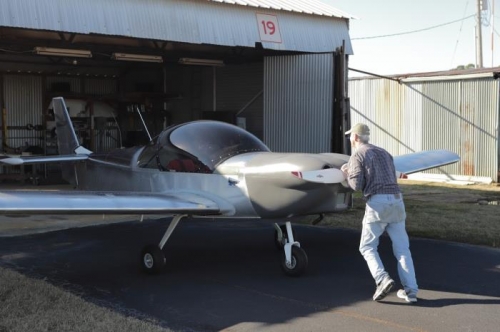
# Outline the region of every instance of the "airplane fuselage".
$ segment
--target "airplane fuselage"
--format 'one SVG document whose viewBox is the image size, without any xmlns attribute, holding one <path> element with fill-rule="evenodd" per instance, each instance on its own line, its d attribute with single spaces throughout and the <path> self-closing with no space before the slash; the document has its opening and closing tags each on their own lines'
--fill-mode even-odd
<svg viewBox="0 0 500 332">
<path fill-rule="evenodd" d="M 230 158 L 221 163 L 210 173 L 177 172 L 152 168 L 140 167 L 138 160 L 144 148 L 131 148 L 119 153 L 113 152 L 105 154 L 92 154 L 86 162 L 77 164 L 76 181 L 77 188 L 82 190 L 167 193 L 172 192 L 205 196 L 218 204 L 223 216 L 249 218 L 283 218 L 301 215 L 306 211 L 310 214 L 337 212 L 347 209 L 351 199 L 351 191 L 340 184 L 312 183 L 296 177 L 291 173 L 333 167 L 338 168 L 347 161 L 346 156 L 337 154 L 313 154 L 258 152 L 242 154 Z"/>
</svg>

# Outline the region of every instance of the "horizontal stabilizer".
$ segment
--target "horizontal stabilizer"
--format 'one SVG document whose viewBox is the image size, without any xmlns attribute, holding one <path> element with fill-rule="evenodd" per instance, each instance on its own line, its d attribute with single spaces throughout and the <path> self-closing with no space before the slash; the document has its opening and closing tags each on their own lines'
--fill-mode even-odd
<svg viewBox="0 0 500 332">
<path fill-rule="evenodd" d="M 195 195 L 186 196 L 171 194 L 145 193 L 139 192 L 132 193 L 118 192 L 66 191 L 0 191 L 0 214 L 14 215 L 39 214 L 170 214 L 183 214 L 212 215 L 221 213 L 219 206 L 211 200 Z"/>
<path fill-rule="evenodd" d="M 399 173 L 409 174 L 419 172 L 430 169 L 458 162 L 460 158 L 457 154 L 447 150 L 431 150 L 414 153 L 394 157 L 394 162 L 396 170 Z"/>
<path fill-rule="evenodd" d="M 325 169 L 312 171 L 298 172 L 292 172 L 293 175 L 302 179 L 310 182 L 330 184 L 339 183 L 343 182 L 345 180 L 344 173 L 338 169 L 334 168 Z"/>
<path fill-rule="evenodd" d="M 23 156 L 15 157 L 8 157 L 0 159 L 0 163 L 12 165 L 34 164 L 45 163 L 50 163 L 71 162 L 80 161 L 88 159 L 89 155 L 78 155 L 72 154 L 74 155 L 59 155 L 47 156 L 43 156 L 21 157 Z"/>
</svg>

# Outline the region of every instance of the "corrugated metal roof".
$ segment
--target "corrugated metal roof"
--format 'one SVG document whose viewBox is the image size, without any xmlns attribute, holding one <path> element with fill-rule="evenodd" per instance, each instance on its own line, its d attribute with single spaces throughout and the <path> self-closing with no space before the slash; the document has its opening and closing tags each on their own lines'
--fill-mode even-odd
<svg viewBox="0 0 500 332">
<path fill-rule="evenodd" d="M 470 78 L 483 77 L 492 77 L 496 78 L 500 77 L 500 67 L 490 67 L 486 68 L 461 69 L 456 69 L 441 71 L 399 74 L 380 76 L 379 73 L 362 72 L 368 74 L 372 74 L 375 76 L 365 76 L 353 77 L 348 80 L 351 80 L 381 79 L 379 78 L 383 77 L 398 79 L 405 82 L 414 81 L 427 81 L 431 80 L 454 79 Z M 356 69 L 350 69 L 354 71 L 359 71 Z"/>
<path fill-rule="evenodd" d="M 277 50 L 311 52 L 333 52 L 345 41 L 347 54 L 352 54 L 347 19 L 326 16 L 327 10 L 323 10 L 324 16 L 302 15 L 296 12 L 304 6 L 303 12 L 310 11 L 315 7 L 311 4 L 299 6 L 299 1 L 258 1 L 261 7 L 229 5 L 225 2 L 200 0 L 63 0 L 2 0 L 0 4 L 0 26 L 66 32 L 82 34 L 97 34 L 166 41 L 229 46 L 255 47 L 255 43 L 261 41 L 264 48 Z M 267 13 L 277 16 L 281 37 L 281 43 L 262 42 L 260 37 L 256 13 Z M 264 3 L 273 4 L 276 8 L 278 3 L 291 3 L 289 11 L 279 11 L 273 8 L 265 9 Z"/>
<path fill-rule="evenodd" d="M 316 0 L 309 0 L 305 1 L 301 0 L 208 0 L 210 1 L 231 4 L 260 8 L 294 12 L 306 14 L 332 17 L 345 18 L 350 19 L 355 17 L 324 3 Z"/>
</svg>

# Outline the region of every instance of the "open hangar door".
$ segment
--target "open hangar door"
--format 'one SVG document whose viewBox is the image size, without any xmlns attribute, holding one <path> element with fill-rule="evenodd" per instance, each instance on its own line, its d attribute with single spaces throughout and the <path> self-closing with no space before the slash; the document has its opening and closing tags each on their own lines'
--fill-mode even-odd
<svg viewBox="0 0 500 332">
<path fill-rule="evenodd" d="M 348 109 L 348 102 L 345 77 L 346 65 L 346 56 L 340 48 L 337 53 L 292 55 L 284 56 L 265 57 L 264 66 L 264 140 L 273 151 L 318 153 L 327 152 L 346 153 L 344 129 L 349 126 Z"/>
<path fill-rule="evenodd" d="M 215 57 L 209 49 L 216 49 L 220 57 L 230 60 L 196 64 L 178 63 L 184 52 L 162 62 L 121 62 L 98 58 L 74 58 L 70 55 L 56 56 L 29 54 L 14 59 L 0 56 L 0 99 L 3 111 L 1 144 L 3 153 L 14 154 L 50 155 L 58 153 L 50 102 L 53 97 L 61 96 L 65 98 L 76 132 L 81 144 L 92 151 L 99 152 L 146 143 L 149 139 L 137 111 L 139 110 L 152 137 L 157 135 L 168 126 L 198 119 L 215 119 L 240 125 L 262 139 L 262 94 L 263 70 L 262 55 L 250 51 L 248 56 L 224 57 L 223 53 L 232 53 L 232 48 L 202 46 L 185 53 L 193 59 Z M 0 168 L 0 174 L 13 173 L 13 178 L 25 178 L 18 167 L 5 166 Z M 46 165 L 37 173 L 46 177 L 58 172 L 58 166 Z M 105 50 L 89 47 L 92 53 L 99 54 Z"/>
</svg>

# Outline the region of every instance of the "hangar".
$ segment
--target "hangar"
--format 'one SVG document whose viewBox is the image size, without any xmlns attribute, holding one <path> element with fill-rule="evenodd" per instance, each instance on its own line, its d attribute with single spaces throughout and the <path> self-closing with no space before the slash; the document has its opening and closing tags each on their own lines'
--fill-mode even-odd
<svg viewBox="0 0 500 332">
<path fill-rule="evenodd" d="M 462 159 L 458 163 L 410 175 L 409 179 L 440 181 L 458 181 L 487 183 L 500 182 L 500 147 L 499 143 L 500 105 L 500 67 L 463 70 L 455 70 L 397 75 L 386 77 L 361 77 L 349 79 L 349 85 L 351 113 L 350 117 L 353 123 L 364 122 L 371 126 L 373 135 L 372 139 L 373 143 L 385 147 L 393 156 L 425 150 L 446 149 L 458 153 Z"/>
<path fill-rule="evenodd" d="M 113 148 L 138 144 L 146 139 L 141 121 L 135 110 L 139 109 L 153 136 L 169 125 L 200 119 L 216 119 L 237 124 L 263 140 L 273 151 L 306 152 L 342 152 L 347 98 L 347 60 L 352 51 L 349 35 L 350 15 L 317 1 L 143 0 L 93 0 L 84 2 L 75 0 L 8 0 L 0 2 L 0 100 L 2 108 L 1 144 L 4 153 L 22 153 L 52 154 L 57 152 L 50 104 L 52 97 L 61 96 L 66 99 L 81 143 L 94 151 L 105 151 Z"/>
</svg>

